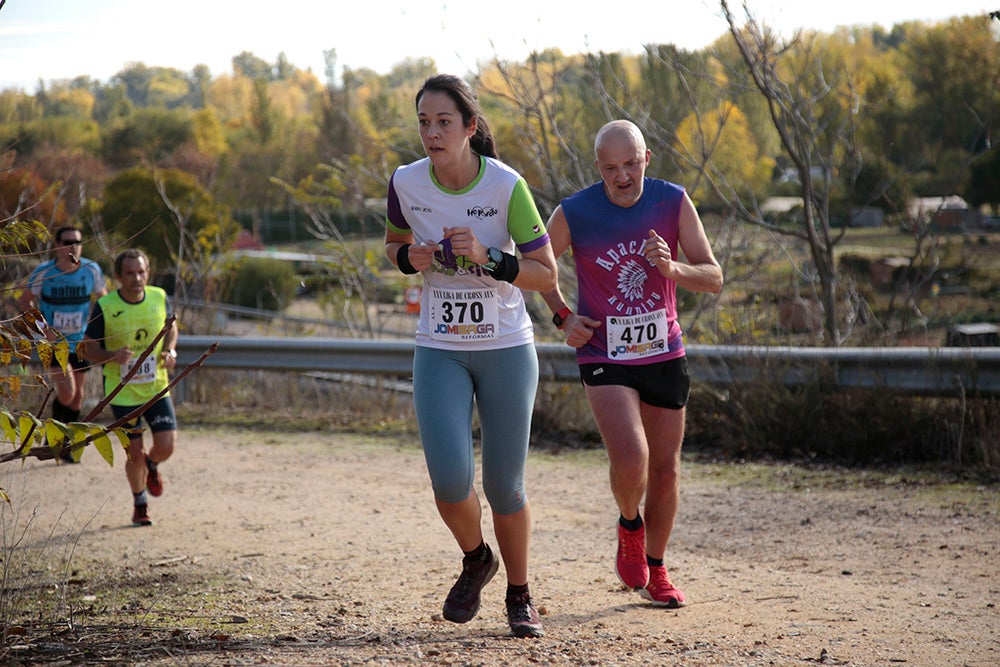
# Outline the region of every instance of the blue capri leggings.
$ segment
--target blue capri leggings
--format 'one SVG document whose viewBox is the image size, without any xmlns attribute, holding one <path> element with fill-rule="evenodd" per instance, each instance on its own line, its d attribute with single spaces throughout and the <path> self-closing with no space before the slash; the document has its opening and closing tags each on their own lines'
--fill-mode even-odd
<svg viewBox="0 0 1000 667">
<path fill-rule="evenodd" d="M 524 476 L 529 440 L 531 417 L 538 383 L 538 362 L 534 344 L 496 350 L 464 351 L 442 350 L 416 346 L 414 358 L 414 401 L 420 435 L 435 498 L 442 502 L 453 503 L 465 500 L 472 490 L 475 476 L 475 460 L 472 436 L 473 404 L 477 407 L 482 434 L 483 490 L 493 512 L 500 515 L 514 514 L 524 507 L 526 500 Z"/>
</svg>

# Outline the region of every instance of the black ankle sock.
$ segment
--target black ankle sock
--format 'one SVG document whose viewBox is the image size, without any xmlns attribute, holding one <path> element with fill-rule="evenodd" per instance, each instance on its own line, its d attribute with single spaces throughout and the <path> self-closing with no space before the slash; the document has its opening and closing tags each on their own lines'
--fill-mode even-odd
<svg viewBox="0 0 1000 667">
<path fill-rule="evenodd" d="M 638 514 L 635 519 L 630 520 L 626 519 L 623 515 L 620 515 L 619 524 L 628 530 L 633 531 L 637 530 L 643 526 L 641 514 Z"/>
<path fill-rule="evenodd" d="M 664 564 L 664 559 L 660 558 L 661 559 L 656 559 L 646 555 L 647 566 L 652 567 L 662 567 Z"/>
<path fill-rule="evenodd" d="M 80 412 L 79 410 L 75 410 L 61 403 L 58 399 L 54 399 L 52 405 L 52 417 L 55 419 L 64 423 L 79 421 Z"/>
<path fill-rule="evenodd" d="M 525 595 L 529 595 L 529 587 L 527 583 L 520 586 L 516 586 L 509 583 L 507 584 L 506 598 L 509 599 Z"/>
<path fill-rule="evenodd" d="M 147 469 L 150 472 L 156 472 L 158 464 L 151 459 L 147 456 L 145 460 Z"/>
<path fill-rule="evenodd" d="M 487 560 L 490 549 L 484 540 L 478 547 L 471 551 L 463 551 L 465 557 L 471 560 Z"/>
</svg>

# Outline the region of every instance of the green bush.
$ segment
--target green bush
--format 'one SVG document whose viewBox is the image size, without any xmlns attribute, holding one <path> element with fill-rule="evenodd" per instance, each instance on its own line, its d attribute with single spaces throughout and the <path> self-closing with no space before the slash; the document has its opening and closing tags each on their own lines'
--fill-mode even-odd
<svg viewBox="0 0 1000 667">
<path fill-rule="evenodd" d="M 227 296 L 227 301 L 232 304 L 252 308 L 275 311 L 281 311 L 295 296 L 298 280 L 290 264 L 276 259 L 266 258 L 246 258 L 235 266 Z"/>
</svg>

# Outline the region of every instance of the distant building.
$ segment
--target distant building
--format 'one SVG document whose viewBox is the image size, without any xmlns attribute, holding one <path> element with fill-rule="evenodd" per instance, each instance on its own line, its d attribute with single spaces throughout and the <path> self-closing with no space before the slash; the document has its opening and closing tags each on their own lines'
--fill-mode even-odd
<svg viewBox="0 0 1000 667">
<path fill-rule="evenodd" d="M 244 229 L 239 232 L 237 237 L 229 248 L 235 250 L 264 250 L 265 246 L 259 241 L 255 235 L 248 230 Z"/>
<path fill-rule="evenodd" d="M 850 227 L 881 227 L 884 223 L 884 211 L 876 207 L 856 207 L 851 209 L 850 218 L 848 223 Z"/>
<path fill-rule="evenodd" d="M 978 210 L 972 209 L 962 197 L 955 195 L 946 196 L 920 197 L 911 199 L 907 208 L 908 218 L 912 221 L 926 224 L 943 231 L 966 231 L 982 228 L 982 217 Z"/>
<path fill-rule="evenodd" d="M 954 325 L 947 330 L 945 345 L 949 347 L 1000 347 L 1000 326 L 992 323 L 969 323 L 965 324 Z"/>
<path fill-rule="evenodd" d="M 870 267 L 870 277 L 872 285 L 876 288 L 882 290 L 891 289 L 897 282 L 901 274 L 907 270 L 911 264 L 910 260 L 905 257 L 883 257 L 873 262 Z"/>
<path fill-rule="evenodd" d="M 915 219 L 923 217 L 929 218 L 939 211 L 943 210 L 968 209 L 969 205 L 963 198 L 957 195 L 949 195 L 947 196 L 915 197 L 910 200 L 907 207 L 907 213 L 910 217 Z"/>
<path fill-rule="evenodd" d="M 776 215 L 785 214 L 796 208 L 803 208 L 803 199 L 800 197 L 788 197 L 777 196 L 766 199 L 761 205 L 760 208 L 761 213 L 769 215 Z"/>
<path fill-rule="evenodd" d="M 802 198 L 794 196 L 776 196 L 767 198 L 760 206 L 760 212 L 767 218 L 774 218 L 786 216 L 790 213 L 797 210 L 801 211 L 804 207 Z M 851 209 L 848 225 L 852 227 L 881 227 L 884 223 L 884 212 L 878 207 L 856 207 Z"/>
</svg>

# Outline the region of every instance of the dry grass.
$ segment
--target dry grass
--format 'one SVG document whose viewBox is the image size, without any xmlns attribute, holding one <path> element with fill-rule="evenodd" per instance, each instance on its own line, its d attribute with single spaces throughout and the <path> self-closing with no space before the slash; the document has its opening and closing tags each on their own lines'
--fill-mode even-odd
<svg viewBox="0 0 1000 667">
<path fill-rule="evenodd" d="M 835 391 L 818 383 L 794 388 L 768 379 L 776 370 L 761 368 L 758 382 L 719 389 L 696 385 L 692 391 L 687 418 L 686 451 L 727 460 L 760 460 L 771 459 L 832 463 L 857 467 L 932 466 L 947 472 L 1000 480 L 1000 400 L 967 397 L 935 398 L 886 394 L 864 390 Z M 349 382 L 275 372 L 203 371 L 186 391 L 178 409 L 181 424 L 234 425 L 244 428 L 380 433 L 397 433 L 417 438 L 411 395 L 394 382 L 361 377 Z M 577 383 L 543 383 L 539 388 L 533 419 L 533 446 L 553 450 L 601 448 L 601 439 L 582 391 Z"/>
</svg>

